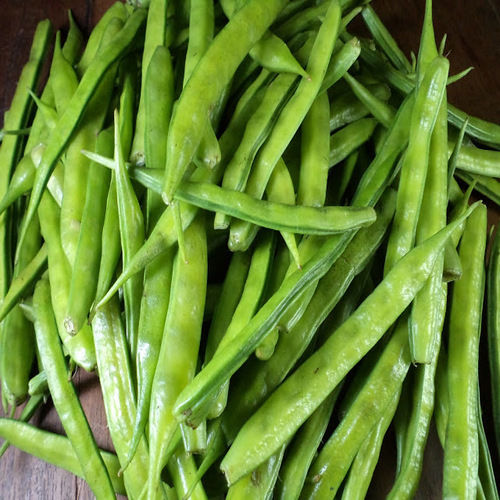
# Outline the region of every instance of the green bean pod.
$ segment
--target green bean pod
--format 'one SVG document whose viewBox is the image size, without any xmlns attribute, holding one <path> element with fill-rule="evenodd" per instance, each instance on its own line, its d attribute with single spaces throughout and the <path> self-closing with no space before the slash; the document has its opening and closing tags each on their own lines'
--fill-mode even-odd
<svg viewBox="0 0 500 500">
<path fill-rule="evenodd" d="M 111 175 L 107 169 L 103 169 L 98 165 L 91 163 L 89 169 L 85 199 L 85 205 L 83 210 L 81 226 L 72 274 L 65 321 L 67 331 L 71 334 L 76 334 L 87 320 L 87 316 L 95 298 L 97 286 L 99 265 L 101 256 L 102 228 L 104 223 L 105 211 Z M 113 149 L 113 136 L 111 131 L 107 129 L 99 134 L 96 143 L 96 151 L 101 154 L 110 155 Z"/>
<path fill-rule="evenodd" d="M 177 197 L 181 200 L 208 210 L 224 212 L 232 216 L 267 228 L 301 234 L 329 235 L 369 225 L 375 220 L 375 214 L 372 208 L 368 207 L 311 207 L 292 205 L 261 200 L 256 200 L 243 193 L 233 192 L 229 198 L 228 191 L 215 185 L 190 182 L 186 182 L 179 186 Z M 239 242 L 234 235 L 229 237 L 236 243 L 230 247 L 236 251 L 235 244 Z"/>
<path fill-rule="evenodd" d="M 404 314 L 398 322 L 394 332 L 363 385 L 349 407 L 345 415 L 312 464 L 307 477 L 303 493 L 309 498 L 324 498 L 327 493 L 334 496 L 347 472 L 349 467 L 364 441 L 390 406 L 396 407 L 392 403 L 395 397 L 399 398 L 402 384 L 410 365 L 410 358 L 408 342 L 408 317 Z"/>
<path fill-rule="evenodd" d="M 328 7 L 328 2 L 322 2 L 321 4 L 312 6 L 298 12 L 273 30 L 277 35 L 285 40 L 287 40 L 297 33 L 308 29 L 313 26 L 317 25 L 326 14 Z"/>
<path fill-rule="evenodd" d="M 305 72 L 298 62 L 294 57 L 285 42 L 271 32 L 267 31 L 264 34 L 250 50 L 249 55 L 261 66 L 272 72 L 280 72 L 296 74 L 306 76 Z M 221 3 L 222 9 L 230 20 L 236 12 L 243 7 L 244 3 L 231 0 L 223 0 Z"/>
<path fill-rule="evenodd" d="M 330 144 L 329 167 L 333 167 L 345 159 L 362 145 L 370 139 L 377 124 L 373 118 L 364 118 L 349 124 L 340 130 L 330 136 Z"/>
<path fill-rule="evenodd" d="M 30 189 L 33 185 L 35 174 L 35 166 L 31 153 L 38 148 L 41 142 L 45 142 L 51 130 L 46 121 L 44 113 L 42 109 L 38 109 L 34 117 L 24 151 L 24 156 L 18 164 L 10 180 L 8 190 L 5 194 L 0 203 L 0 214 L 19 197 Z M 71 63 L 75 62 L 78 41 L 74 31 L 78 29 L 70 14 L 70 28 L 67 39 L 62 49 L 62 55 Z M 52 79 L 50 73 L 41 97 L 40 101 L 51 107 L 55 107 L 54 96 L 52 88 Z M 53 59 L 52 66 L 56 62 Z"/>
<path fill-rule="evenodd" d="M 52 308 L 48 280 L 42 279 L 36 286 L 34 295 L 35 327 L 38 348 L 43 365 L 46 372 L 51 396 L 63 426 L 71 442 L 85 478 L 95 495 L 100 498 L 114 498 L 114 493 L 108 474 L 73 386 L 67 378 L 67 371 L 62 348 L 60 344 Z"/>
<path fill-rule="evenodd" d="M 70 440 L 66 437 L 40 429 L 30 424 L 5 418 L 0 418 L 0 436 L 5 439 L 17 448 L 23 451 L 65 470 L 69 471 L 79 477 L 84 477 L 83 470 L 72 444 Z M 125 490 L 122 479 L 118 474 L 119 468 L 119 464 L 116 455 L 105 451 L 99 450 L 112 483 L 113 489 L 117 494 L 125 494 Z"/>
<path fill-rule="evenodd" d="M 320 445 L 329 422 L 338 396 L 339 391 L 335 390 L 318 408 L 304 424 L 294 437 L 287 451 L 284 462 L 280 471 L 280 475 L 279 492 L 277 496 L 280 500 L 298 500 L 304 484 L 309 467 Z"/>
<path fill-rule="evenodd" d="M 168 448 L 178 424 L 172 412 L 172 407 L 178 395 L 194 376 L 196 369 L 206 288 L 207 266 L 206 241 L 203 219 L 199 218 L 186 229 L 185 237 L 187 262 L 177 253 L 174 263 L 169 305 L 165 322 L 163 338 L 152 387 L 149 420 L 149 433 L 150 457 L 148 475 L 148 498 L 153 498 L 160 482 L 160 473 L 168 458 Z M 189 303 L 189 309 L 185 308 Z"/>
<path fill-rule="evenodd" d="M 166 140 L 174 97 L 174 75 L 170 53 L 166 47 L 159 45 L 152 54 L 147 72 L 143 91 L 145 136 L 144 141 L 144 154 L 147 168 L 163 169 L 166 161 Z M 153 227 L 160 211 L 164 209 L 164 205 L 159 195 L 148 192 L 147 211 L 147 222 L 149 231 Z"/>
<path fill-rule="evenodd" d="M 362 13 L 363 19 L 367 27 L 377 43 L 381 47 L 385 54 L 397 68 L 410 74 L 412 70 L 410 63 L 393 38 L 376 13 L 370 5 L 368 5 L 363 8 Z"/>
<path fill-rule="evenodd" d="M 73 65 L 80 57 L 84 41 L 84 37 L 75 20 L 71 10 L 68 10 L 68 14 L 69 28 L 64 45 L 63 50 L 63 56 Z"/>
<path fill-rule="evenodd" d="M 219 366 L 215 362 L 209 370 L 206 380 L 199 384 L 201 388 L 204 383 L 213 384 L 218 376 L 223 379 L 225 375 L 224 371 L 230 366 L 230 370 L 235 370 L 249 354 L 253 348 L 254 342 L 258 344 L 262 335 L 275 325 L 281 316 L 304 288 L 308 284 L 324 275 L 342 252 L 355 234 L 351 233 L 340 237 L 335 237 L 325 242 L 313 258 L 306 264 L 301 272 L 295 272 L 284 281 L 282 285 L 268 301 L 262 309 L 246 328 L 245 335 L 241 334 L 241 344 L 237 346 L 231 346 L 231 350 Z M 411 108 L 411 97 L 396 118 L 392 134 L 388 135 L 387 144 L 378 161 L 374 161 L 365 173 L 360 183 L 360 187 L 354 199 L 354 204 L 361 203 L 374 204 L 390 181 L 394 156 L 398 154 L 404 143 L 399 137 L 407 121 L 407 115 Z M 197 388 L 193 391 L 195 404 L 203 399 L 202 390 Z"/>
<path fill-rule="evenodd" d="M 478 414 L 478 430 L 479 452 L 478 477 L 478 497 L 479 495 L 479 486 L 483 489 L 485 498 L 490 498 L 494 500 L 500 499 L 497 485 L 491 456 L 485 431 L 483 424 L 483 419 L 481 409 L 481 403 L 478 390 L 477 410 Z"/>
<path fill-rule="evenodd" d="M 448 238 L 465 217 L 462 217 L 416 248 L 400 261 L 372 293 L 343 325 L 276 390 L 242 428 L 222 462 L 221 466 L 229 483 L 233 483 L 279 449 L 338 384 L 346 374 L 380 338 L 409 304 L 429 275 L 436 259 Z M 176 414 L 192 407 L 191 396 L 186 389 L 177 402 Z M 188 388 L 194 396 L 203 370 Z M 224 353 L 230 359 L 236 355 L 229 349 Z M 303 381 L 314 379 L 312 385 Z M 272 428 L 272 433 L 261 431 Z M 217 382 L 217 374 L 211 382 Z M 254 317 L 258 318 L 264 308 Z M 236 359 L 242 357 L 241 350 Z M 370 329 L 366 329 L 367 324 L 371 325 Z"/>
<path fill-rule="evenodd" d="M 446 59 L 438 57 L 429 65 L 415 98 L 415 104 L 412 113 L 408 148 L 402 164 L 398 192 L 398 201 L 395 219 L 389 240 L 385 264 L 386 272 L 406 253 L 414 246 L 418 217 L 422 201 L 427 174 L 429 153 L 431 137 L 446 87 L 446 80 L 448 73 L 449 63 Z"/>
<path fill-rule="evenodd" d="M 500 238 L 498 228 L 491 248 L 487 279 L 487 320 L 489 363 L 491 382 L 491 395 L 494 430 L 496 438 L 497 448 L 500 449 L 500 313 L 499 308 L 500 286 Z"/>
<path fill-rule="evenodd" d="M 197 472 L 196 464 L 193 457 L 184 450 L 182 446 L 178 446 L 169 461 L 168 465 L 168 469 L 173 479 L 176 494 L 176 498 L 187 498 L 188 489 L 196 476 Z M 202 484 L 198 482 L 191 490 L 189 498 L 193 500 L 207 500 L 207 496 L 203 488 Z"/>
<path fill-rule="evenodd" d="M 467 220 L 460 246 L 460 255 L 463 266 L 463 277 L 454 284 L 449 327 L 448 372 L 449 409 L 444 452 L 443 481 L 443 495 L 448 497 L 475 498 L 477 485 L 478 451 L 477 410 L 476 404 L 478 381 L 478 355 L 484 281 L 484 260 L 486 241 L 486 206 L 482 206 Z"/>
<path fill-rule="evenodd" d="M 379 421 L 370 433 L 358 451 L 351 465 L 344 489 L 342 493 L 342 499 L 348 500 L 361 498 L 365 498 L 378 460 L 380 455 L 381 446 L 388 428 L 396 411 L 400 396 L 398 391 L 394 396 L 392 401 L 388 405 Z"/>
<path fill-rule="evenodd" d="M 1 324 L 1 330 L 0 369 L 3 401 L 7 400 L 8 404 L 15 406 L 24 401 L 28 394 L 28 383 L 35 354 L 35 340 L 33 326 L 25 317 L 20 307 L 14 307 L 12 311 L 7 315 Z M 21 273 L 28 265 L 31 260 L 36 254 L 40 245 L 40 226 L 36 218 L 27 232 L 26 243 L 14 267 L 13 274 L 14 279 L 18 278 Z M 4 299 L 8 298 L 9 290 Z"/>
<path fill-rule="evenodd" d="M 272 202 L 294 205 L 296 199 L 294 185 L 288 169 L 283 160 L 281 158 L 278 162 L 269 180 L 267 187 L 266 186 L 267 199 Z M 301 264 L 299 252 L 297 246 L 295 235 L 293 233 L 285 231 L 281 231 L 281 235 L 283 238 L 297 267 L 300 268 Z M 231 245 L 231 240 L 229 240 L 228 245 Z"/>
<path fill-rule="evenodd" d="M 96 348 L 98 370 L 103 375 L 100 380 L 109 431 L 115 449 L 122 469 L 129 450 L 136 410 L 134 399 L 133 381 L 130 369 L 128 348 L 117 302 L 113 300 L 97 310 L 92 321 L 92 326 Z M 136 453 L 128 466 L 123 472 L 124 482 L 127 493 L 131 498 L 139 498 L 144 486 L 144 479 L 147 475 L 147 469 L 149 460 L 147 445 L 145 439 L 141 439 Z"/>
<path fill-rule="evenodd" d="M 18 245 L 18 249 L 22 244 L 26 228 L 35 214 L 37 208 L 48 180 L 59 158 L 66 147 L 74 132 L 97 87 L 111 66 L 130 49 L 145 20 L 145 12 L 137 9 L 128 19 L 124 27 L 115 37 L 113 43 L 107 45 L 99 55 L 93 59 L 91 66 L 92 71 L 86 71 L 76 91 L 63 114 L 59 120 L 55 129 L 51 134 L 40 165 L 37 170 L 34 185 L 27 209 L 26 221 L 21 230 Z"/>
<path fill-rule="evenodd" d="M 297 205 L 320 206 L 325 204 L 328 173 L 330 149 L 329 118 L 330 105 L 327 92 L 319 93 L 301 125 L 301 161 L 299 185 L 297 195 Z"/>
<path fill-rule="evenodd" d="M 99 278 L 99 283 L 103 285 L 98 287 L 98 291 L 102 291 L 100 303 L 104 303 L 126 282 L 128 278 L 142 269 L 157 256 L 163 252 L 177 241 L 177 234 L 175 230 L 173 211 L 167 207 L 162 214 L 146 242 L 110 289 L 109 284 L 115 269 L 119 254 L 106 251 L 106 263 L 101 265 L 103 279 Z M 219 182 L 223 172 L 222 167 L 226 160 L 234 152 L 242 135 L 244 126 L 262 97 L 262 91 L 261 87 L 267 76 L 267 71 L 263 70 L 263 78 L 259 76 L 239 100 L 232 117 L 220 141 L 222 152 L 223 162 L 213 169 L 199 168 L 193 173 L 191 180 L 199 182 L 209 182 L 214 183 Z M 106 240 L 111 240 L 105 248 L 112 247 L 117 235 L 115 230 L 116 224 L 112 223 L 116 210 L 108 204 L 103 232 L 106 236 Z M 181 202 L 181 211 L 183 227 L 187 227 L 196 215 L 198 208 Z M 114 188 L 112 180 L 110 191 Z M 106 166 L 112 167 L 112 163 Z M 109 220 L 109 224 L 105 223 Z"/>
<path fill-rule="evenodd" d="M 148 10 L 147 20 L 142 58 L 141 85 L 141 90 L 135 123 L 135 130 L 130 157 L 132 164 L 137 165 L 143 165 L 145 161 L 145 151 L 146 147 L 145 142 L 146 137 L 145 133 L 146 129 L 145 120 L 145 99 L 146 77 L 152 55 L 158 46 L 165 46 L 168 22 L 169 19 L 167 10 L 169 2 L 165 0 L 151 0 Z"/>
<path fill-rule="evenodd" d="M 5 112 L 3 127 L 8 130 L 17 130 L 25 127 L 31 105 L 31 98 L 29 92 L 35 90 L 52 33 L 52 26 L 49 20 L 43 20 L 37 26 L 30 51 L 29 59 L 23 68 L 17 84 L 15 93 L 9 110 Z M 7 135 L 3 138 L 0 148 L 0 163 L 2 167 L 0 177 L 0 197 L 4 197 L 7 191 L 12 170 L 17 162 L 20 155 L 20 149 L 23 138 L 18 135 Z M 11 273 L 10 264 L 10 252 L 11 239 L 7 214 L 0 215 L 0 239 L 1 243 L 0 254 L 0 295 L 2 299 L 7 290 Z"/>
<path fill-rule="evenodd" d="M 168 137 L 166 168 L 162 196 L 165 202 L 170 203 L 179 184 L 196 151 L 200 139 L 197 132 L 206 121 L 211 107 L 215 104 L 227 86 L 236 69 L 250 49 L 270 25 L 285 4 L 285 0 L 249 0 L 233 17 L 215 38 L 196 67 L 181 95 L 173 115 Z M 226 62 L 222 72 L 220 65 L 213 63 L 221 58 Z M 206 81 L 213 82 L 202 93 L 200 89 Z M 248 25 L 253 26 L 252 30 L 246 29 Z M 184 141 L 187 136 L 190 141 Z"/>
<path fill-rule="evenodd" d="M 416 367 L 410 398 L 410 411 L 405 424 L 406 429 L 403 435 L 403 451 L 400 455 L 401 459 L 400 467 L 393 486 L 387 498 L 409 498 L 413 496 L 417 489 L 422 470 L 423 459 L 435 403 L 439 396 L 435 386 L 436 372 L 441 343 L 440 339 L 446 311 L 446 287 L 443 283 L 440 293 L 435 294 L 434 299 L 437 303 L 435 326 L 437 331 L 433 338 L 432 355 L 430 363 L 422 365 Z"/>
<path fill-rule="evenodd" d="M 137 413 L 135 419 L 134 430 L 126 463 L 124 469 L 135 454 L 138 445 L 144 433 L 147 421 L 155 368 L 157 363 L 161 345 L 163 332 L 170 296 L 170 288 L 174 253 L 172 248 L 147 266 L 144 273 L 144 283 L 140 308 L 136 362 L 137 390 Z"/>
<path fill-rule="evenodd" d="M 329 89 L 338 81 L 342 78 L 357 60 L 360 54 L 361 49 L 359 40 L 356 37 L 347 42 L 335 53 L 332 56 L 322 83 L 319 92 L 325 91 Z"/>
<path fill-rule="evenodd" d="M 48 389 L 39 394 L 32 396 L 28 399 L 27 403 L 25 404 L 19 417 L 16 421 L 24 423 L 28 422 L 41 405 L 47 395 Z M 4 455 L 10 444 L 8 437 L 5 435 L 3 435 L 4 441 L 0 449 L 0 458 Z"/>
<path fill-rule="evenodd" d="M 101 254 L 96 291 L 96 302 L 102 299 L 112 282 L 121 253 L 121 247 L 120 236 L 116 229 L 119 225 L 118 218 L 118 211 L 116 189 L 116 180 L 114 176 L 111 177 L 107 199 L 102 231 L 102 239 Z"/>
<path fill-rule="evenodd" d="M 39 209 L 39 216 L 41 232 L 47 246 L 48 268 L 51 296 L 59 334 L 64 345 L 73 360 L 80 366 L 88 371 L 94 370 L 96 363 L 96 357 L 92 335 L 92 331 L 88 325 L 84 326 L 77 336 L 72 337 L 68 334 L 64 325 L 64 320 L 70 285 L 70 267 L 61 245 L 59 215 L 59 209 L 56 203 L 49 193 L 45 191 Z"/>
<path fill-rule="evenodd" d="M 114 19 L 118 19 L 125 22 L 128 16 L 127 10 L 122 2 L 117 1 L 108 8 L 90 33 L 85 49 L 76 67 L 77 72 L 80 77 L 84 74 L 93 61 L 96 56 L 104 34 L 107 29 L 110 22 Z M 64 54 L 67 59 L 71 59 Z M 73 63 L 75 61 L 69 61 Z"/>
<path fill-rule="evenodd" d="M 460 179 L 466 182 L 469 186 L 474 182 L 474 189 L 478 192 L 487 197 L 492 201 L 498 206 L 500 206 L 500 182 L 493 178 L 477 174 L 470 174 L 466 172 L 461 171 L 457 171 L 456 176 Z"/>
<path fill-rule="evenodd" d="M 329 121 L 330 131 L 333 131 L 368 115 L 370 110 L 351 92 L 346 92 L 332 99 L 330 110 L 330 117 Z M 390 98 L 390 88 L 384 84 L 373 84 L 366 87 L 372 95 L 385 102 Z"/>
<path fill-rule="evenodd" d="M 144 242 L 144 222 L 142 212 L 131 182 L 126 171 L 119 127 L 119 115 L 115 110 L 114 156 L 116 164 L 115 175 L 118 212 L 118 219 L 120 231 L 120 236 L 124 266 L 128 263 Z M 140 305 L 142 293 L 142 275 L 137 275 L 124 285 L 124 294 L 126 317 L 126 333 L 130 348 L 132 359 L 135 359 L 137 346 L 137 334 L 140 312 Z"/>
<path fill-rule="evenodd" d="M 238 147 L 225 169 L 222 183 L 222 187 L 243 192 L 246 185 L 252 164 L 259 149 L 270 132 L 277 115 L 291 92 L 296 78 L 292 75 L 280 75 L 272 81 L 266 90 L 259 106 L 246 125 L 244 134 Z M 218 229 L 224 229 L 228 227 L 230 219 L 226 214 L 216 213 L 214 222 L 214 226 Z"/>
<path fill-rule="evenodd" d="M 32 259 L 12 280 L 8 290 L 0 306 L 0 320 L 1 322 L 17 303 L 23 298 L 35 281 L 45 269 L 47 264 L 47 245 L 42 245 L 36 254 Z"/>
<path fill-rule="evenodd" d="M 278 476 L 285 451 L 286 445 L 283 445 L 278 452 L 273 455 L 267 460 L 261 464 L 254 470 L 229 487 L 226 498 L 230 500 L 243 500 L 247 498 L 261 498 L 267 500 L 273 498 L 273 492 Z"/>
<path fill-rule="evenodd" d="M 463 144 L 460 150 L 457 158 L 456 167 L 459 169 L 470 174 L 477 174 L 488 177 L 500 177 L 500 169 L 498 165 L 500 158 L 500 152 L 486 149 L 481 149 L 475 146 Z"/>
<path fill-rule="evenodd" d="M 229 325 L 240 300 L 246 280 L 251 261 L 251 251 L 239 252 L 233 254 L 224 281 L 222 291 L 213 316 L 207 338 L 207 343 L 205 353 L 205 364 L 212 358 Z"/>
<path fill-rule="evenodd" d="M 78 86 L 78 77 L 71 63 L 65 57 L 60 42 L 60 32 L 57 32 L 52 63 L 50 71 L 50 83 L 54 97 L 56 111 L 59 116 L 63 113 Z"/>
<path fill-rule="evenodd" d="M 344 77 L 353 92 L 370 112 L 385 128 L 389 127 L 393 120 L 395 113 L 394 108 L 370 92 L 371 91 L 347 72 Z"/>
<path fill-rule="evenodd" d="M 447 173 L 447 154 L 446 149 L 448 130 L 446 118 L 446 97 L 444 97 L 437 115 L 435 124 L 430 143 L 427 172 L 419 217 L 416 232 L 416 240 L 417 244 L 424 241 L 446 225 L 447 197 L 448 190 Z M 440 301 L 435 299 L 443 293 L 442 286 L 444 259 L 444 255 L 436 262 L 436 267 L 428 283 L 416 297 L 412 309 L 410 324 L 410 346 L 413 363 L 430 363 L 437 357 L 435 337 L 440 337 L 441 328 L 440 324 L 442 315 L 437 309 L 442 307 Z"/>
</svg>

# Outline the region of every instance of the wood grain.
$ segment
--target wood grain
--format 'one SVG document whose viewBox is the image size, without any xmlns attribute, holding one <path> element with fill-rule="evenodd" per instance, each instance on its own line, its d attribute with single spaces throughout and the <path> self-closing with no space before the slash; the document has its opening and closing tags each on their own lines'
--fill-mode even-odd
<svg viewBox="0 0 500 500">
<path fill-rule="evenodd" d="M 474 66 L 474 70 L 468 77 L 449 87 L 449 101 L 470 113 L 500 123 L 500 17 L 500 8 L 495 0 L 477 0 L 472 4 L 463 0 L 440 0 L 434 2 L 436 33 L 439 39 L 444 33 L 448 34 L 447 46 L 452 75 L 469 66 Z M 56 29 L 67 30 L 66 10 L 70 8 L 86 36 L 112 0 L 2 0 L 0 8 L 0 114 L 7 109 L 12 97 L 20 70 L 27 58 L 31 41 L 37 22 L 46 17 L 50 18 Z M 85 482 L 19 451 L 11 448 L 0 461 L 0 498 L 6 500 L 29 499 L 89 499 L 93 497 Z M 418 50 L 418 43 L 424 8 L 424 0 L 373 0 L 372 5 L 394 35 L 406 54 Z M 104 449 L 112 450 L 106 423 L 102 400 L 96 376 L 79 371 L 74 379 L 84 408 L 99 445 Z M 418 498 L 427 499 L 440 497 L 442 456 L 439 443 L 433 431 L 426 454 L 426 461 Z M 381 499 L 390 487 L 393 476 L 394 455 L 392 438 L 389 434 L 384 446 L 382 464 L 377 468 L 376 479 L 370 491 L 370 497 Z M 34 423 L 55 432 L 63 432 L 54 409 L 48 404 L 34 416 Z M 489 420 L 488 384 L 485 367 L 481 366 L 483 402 L 487 409 L 486 416 Z M 487 420 L 487 433 L 491 436 L 491 423 Z M 485 364 L 485 349 L 482 345 L 482 359 Z M 492 217 L 498 221 L 498 211 Z"/>
</svg>

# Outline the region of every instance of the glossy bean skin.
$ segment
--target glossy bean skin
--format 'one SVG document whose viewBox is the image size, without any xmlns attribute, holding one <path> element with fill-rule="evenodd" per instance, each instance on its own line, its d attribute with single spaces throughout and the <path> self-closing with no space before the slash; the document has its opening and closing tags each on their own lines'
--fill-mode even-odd
<svg viewBox="0 0 500 500">
<path fill-rule="evenodd" d="M 57 33 L 52 63 L 49 77 L 53 95 L 54 94 L 55 108 L 59 117 L 63 112 L 74 93 L 78 85 L 78 77 L 70 61 L 64 55 L 60 41 L 60 33 Z"/>
<path fill-rule="evenodd" d="M 465 172 L 461 171 L 457 171 L 456 176 L 460 179 L 466 182 L 470 185 L 475 182 L 474 189 L 478 192 L 487 197 L 497 205 L 500 205 L 500 185 L 499 181 L 493 178 L 488 177 L 477 174 L 469 174 Z"/>
<path fill-rule="evenodd" d="M 182 498 L 187 497 L 188 489 L 191 489 L 189 498 L 196 500 L 206 500 L 207 496 L 202 485 L 198 482 L 194 487 L 189 488 L 197 472 L 196 465 L 193 457 L 185 451 L 182 445 L 176 448 L 167 466 L 172 477 L 175 489 L 176 498 Z"/>
<path fill-rule="evenodd" d="M 330 106 L 328 94 L 325 92 L 318 95 L 305 118 L 301 128 L 301 162 L 300 177 L 296 203 L 305 205 L 316 206 L 324 205 L 326 194 L 330 151 L 329 116 Z"/>
<path fill-rule="evenodd" d="M 376 125 L 376 121 L 371 118 L 364 118 L 349 124 L 340 130 L 330 136 L 330 141 L 329 168 L 333 167 L 345 159 L 362 145 L 369 140 L 372 135 Z"/>
<path fill-rule="evenodd" d="M 229 82 L 236 69 L 249 50 L 262 35 L 272 22 L 284 5 L 284 0 L 275 0 L 266 3 L 261 0 L 253 0 L 239 10 L 214 40 L 192 74 L 181 96 L 174 114 L 168 136 L 167 159 L 162 196 L 165 202 L 170 203 L 179 183 L 194 155 L 199 142 L 196 138 L 196 131 L 205 123 L 210 108 L 218 99 Z M 213 63 L 222 56 L 226 62 L 223 72 L 219 66 Z M 199 92 L 203 82 L 212 81 L 206 92 Z M 226 53 L 228 46 L 232 48 L 230 55 Z M 252 30 L 245 29 L 249 24 L 253 26 Z M 187 141 L 183 141 L 185 137 L 191 138 Z"/>
<path fill-rule="evenodd" d="M 8 189 L 0 203 L 0 212 L 2 212 L 19 197 L 30 189 L 33 185 L 35 174 L 35 161 L 32 157 L 35 152 L 40 148 L 40 143 L 44 143 L 50 134 L 51 129 L 48 123 L 45 115 L 43 109 L 37 109 L 24 150 L 24 155 L 17 165 L 11 177 Z M 79 48 L 78 36 L 74 32 L 78 29 L 70 15 L 70 29 L 66 40 L 62 48 L 62 54 L 69 63 L 73 64 L 78 54 Z M 49 74 L 47 82 L 40 98 L 41 101 L 51 108 L 55 107 L 54 95 L 52 87 L 53 78 Z M 55 54 L 53 58 L 52 67 L 55 63 Z"/>
<path fill-rule="evenodd" d="M 379 99 L 366 87 L 347 72 L 344 77 L 353 92 L 366 107 L 370 112 L 384 127 L 388 128 L 393 120 L 395 112 L 393 108 L 390 105 Z"/>
<path fill-rule="evenodd" d="M 223 461 L 221 467 L 230 483 L 235 481 L 277 450 L 280 445 L 285 442 L 335 387 L 350 369 L 380 338 L 411 301 L 413 297 L 423 285 L 431 270 L 440 251 L 455 228 L 459 225 L 459 221 L 451 224 L 424 244 L 416 248 L 401 260 L 374 291 L 324 345 L 303 363 L 273 394 L 247 422 L 241 430 Z M 308 386 L 306 393 L 298 389 L 309 377 L 314 378 L 316 383 Z M 389 293 L 394 298 L 389 305 L 385 300 Z M 361 325 L 366 325 L 367 321 L 374 327 L 368 331 Z M 272 435 L 261 430 L 273 428 Z M 332 359 L 338 359 L 340 364 L 333 363 Z M 256 436 L 256 427 L 260 430 Z"/>
<path fill-rule="evenodd" d="M 364 21 L 376 41 L 381 47 L 384 52 L 395 66 L 399 69 L 408 73 L 411 72 L 411 65 L 406 57 L 381 21 L 372 7 L 368 5 L 363 9 L 362 14 Z"/>
<path fill-rule="evenodd" d="M 388 271 L 414 244 L 419 212 L 421 206 L 428 166 L 428 158 L 431 135 L 444 94 L 449 64 L 444 58 L 436 58 L 428 68 L 415 99 L 415 104 L 412 114 L 408 148 L 401 168 L 400 181 L 398 191 L 398 202 L 395 219 L 388 245 L 385 268 Z"/>
<path fill-rule="evenodd" d="M 486 242 L 486 207 L 482 206 L 467 220 L 460 246 L 460 255 L 463 266 L 463 277 L 454 284 L 449 327 L 448 375 L 449 411 L 446 432 L 443 473 L 443 496 L 459 496 L 463 498 L 474 498 L 477 487 L 476 483 L 478 459 L 477 408 L 474 403 L 477 397 L 478 377 L 478 352 L 484 279 L 484 257 Z"/>
<path fill-rule="evenodd" d="M 222 363 L 218 367 L 216 362 L 210 369 L 204 368 L 206 379 L 200 383 L 200 387 L 204 387 L 205 382 L 210 386 L 219 378 L 224 379 L 229 365 L 231 371 L 237 369 L 248 354 L 247 349 L 253 349 L 253 343 L 261 340 L 260 335 L 275 324 L 293 301 L 304 288 L 307 283 L 324 275 L 342 252 L 355 234 L 351 233 L 340 237 L 334 237 L 324 243 L 313 258 L 304 266 L 302 274 L 295 272 L 287 278 L 245 330 L 245 336 L 241 337 L 242 343 L 231 352 L 226 352 L 227 356 L 221 357 Z M 408 115 L 411 110 L 412 100 L 410 97 L 396 117 L 391 134 L 389 134 L 384 147 L 365 173 L 354 196 L 353 205 L 375 204 L 390 181 L 393 168 L 393 162 L 405 144 L 404 136 L 405 126 L 408 126 Z M 202 390 L 197 388 L 193 391 L 195 406 L 203 400 Z M 309 281 L 302 281 L 307 277 Z"/>
<path fill-rule="evenodd" d="M 35 288 L 34 300 L 35 320 L 35 329 L 38 348 L 43 365 L 46 372 L 51 396 L 59 416 L 76 454 L 86 480 L 95 494 L 99 498 L 114 498 L 114 493 L 108 474 L 81 406 L 72 383 L 68 380 L 65 361 L 57 330 L 55 318 L 52 309 L 50 287 L 47 279 L 41 279 Z"/>
<path fill-rule="evenodd" d="M 163 212 L 153 230 L 143 246 L 136 254 L 131 262 L 109 290 L 103 286 L 103 290 L 108 292 L 99 301 L 104 304 L 127 280 L 177 241 L 177 233 L 175 229 L 173 209 L 167 208 Z M 231 120 L 226 130 L 222 136 L 220 142 L 223 153 L 223 158 L 230 156 L 237 147 L 245 123 L 254 110 L 262 96 L 259 91 L 263 81 L 258 77 L 255 85 L 242 95 Z M 218 183 L 222 175 L 224 162 L 221 162 L 215 169 L 197 168 L 193 174 L 190 180 L 197 182 Z M 184 229 L 189 225 L 197 214 L 198 208 L 181 202 L 181 210 L 182 222 Z M 110 220 L 109 229 L 109 234 L 111 238 L 117 234 L 112 229 L 112 225 Z M 111 275 L 107 271 L 105 279 L 111 281 Z M 110 214 L 112 214 L 112 210 L 107 210 Z M 112 266 L 106 266 L 107 270 Z M 113 266 L 111 273 L 115 271 Z"/>
</svg>

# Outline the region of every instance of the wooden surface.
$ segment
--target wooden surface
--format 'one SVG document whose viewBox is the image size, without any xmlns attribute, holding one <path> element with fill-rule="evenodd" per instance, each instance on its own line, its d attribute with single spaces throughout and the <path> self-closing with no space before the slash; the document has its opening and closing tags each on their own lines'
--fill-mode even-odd
<svg viewBox="0 0 500 500">
<path fill-rule="evenodd" d="M 447 46 L 453 74 L 473 65 L 476 69 L 465 79 L 449 87 L 449 100 L 468 112 L 489 120 L 500 122 L 500 10 L 497 0 L 477 0 L 473 3 L 462 0 L 435 0 L 435 15 L 436 32 L 439 39 L 446 32 L 448 36 Z M 0 114 L 8 108 L 20 70 L 27 58 L 32 37 L 37 21 L 49 16 L 56 29 L 67 29 L 66 10 L 71 8 L 77 21 L 86 34 L 102 13 L 112 2 L 108 0 L 1 0 L 0 5 Z M 89 499 L 93 497 L 84 481 L 11 448 L 0 461 L 0 498 L 4 500 L 25 499 Z M 372 4 L 407 54 L 418 49 L 418 41 L 425 0 L 373 0 Z M 112 450 L 107 430 L 102 400 L 95 376 L 79 371 L 75 380 L 84 408 L 99 445 L 105 449 Z M 441 453 L 434 432 L 426 454 L 424 473 L 418 498 L 440 498 Z M 382 469 L 372 490 L 372 496 L 381 497 L 392 479 L 393 452 L 391 446 L 385 446 Z M 34 418 L 34 423 L 52 431 L 61 432 L 61 426 L 54 411 L 48 404 Z M 487 386 L 483 386 L 483 402 L 488 406 Z M 491 427 L 486 430 L 491 434 Z"/>
</svg>

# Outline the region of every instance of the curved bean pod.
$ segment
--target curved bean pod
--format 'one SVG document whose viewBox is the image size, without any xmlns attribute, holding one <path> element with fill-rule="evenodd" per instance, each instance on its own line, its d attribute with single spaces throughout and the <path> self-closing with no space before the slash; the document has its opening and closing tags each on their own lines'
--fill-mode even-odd
<svg viewBox="0 0 500 500">
<path fill-rule="evenodd" d="M 73 386 L 67 378 L 67 371 L 62 349 L 57 332 L 56 324 L 52 309 L 48 279 L 41 279 L 35 288 L 34 298 L 35 328 L 38 350 L 45 370 L 52 399 L 67 435 L 71 442 L 85 478 L 95 495 L 100 498 L 114 498 L 114 492 L 108 474 Z"/>
</svg>

